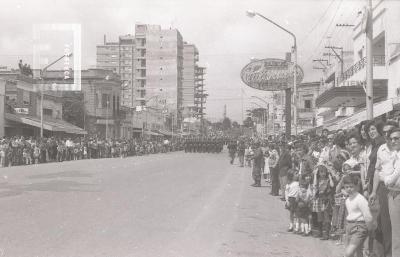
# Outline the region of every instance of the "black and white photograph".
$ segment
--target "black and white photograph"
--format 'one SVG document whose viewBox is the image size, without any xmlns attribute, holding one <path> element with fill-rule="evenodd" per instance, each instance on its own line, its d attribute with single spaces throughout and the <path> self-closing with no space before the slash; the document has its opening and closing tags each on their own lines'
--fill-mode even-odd
<svg viewBox="0 0 400 257">
<path fill-rule="evenodd" d="M 0 257 L 400 257 L 400 0 L 47 0 L 0 0 L 0 207 Z"/>
</svg>

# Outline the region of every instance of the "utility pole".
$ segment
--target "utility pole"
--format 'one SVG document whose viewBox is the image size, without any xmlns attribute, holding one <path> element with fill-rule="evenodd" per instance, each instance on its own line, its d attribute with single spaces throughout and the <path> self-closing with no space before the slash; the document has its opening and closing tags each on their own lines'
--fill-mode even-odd
<svg viewBox="0 0 400 257">
<path fill-rule="evenodd" d="M 366 9 L 366 13 L 364 17 L 365 26 L 366 40 L 366 109 L 367 119 L 369 120 L 373 119 L 373 52 L 372 48 L 373 40 L 373 17 L 372 0 L 368 0 L 368 5 Z"/>
<path fill-rule="evenodd" d="M 343 79 L 344 68 L 343 53 L 343 47 L 329 46 L 324 47 L 327 48 L 328 48 L 332 50 L 335 55 L 339 60 L 341 65 L 340 78 L 341 82 Z M 340 54 L 337 53 L 336 50 L 340 50 Z"/>
</svg>

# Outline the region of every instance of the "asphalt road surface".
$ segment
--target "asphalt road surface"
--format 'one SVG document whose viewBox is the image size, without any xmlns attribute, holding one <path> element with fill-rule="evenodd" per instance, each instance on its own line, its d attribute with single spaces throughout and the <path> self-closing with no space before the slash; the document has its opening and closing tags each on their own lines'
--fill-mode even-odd
<svg viewBox="0 0 400 257">
<path fill-rule="evenodd" d="M 87 160 L 7 168 L 0 169 L 0 256 L 31 257 L 37 256 L 62 257 L 100 256 L 109 257 L 123 257 L 128 256 L 143 257 L 220 257 L 231 256 L 324 257 L 341 256 L 342 249 L 331 241 L 325 242 L 312 238 L 305 238 L 286 232 L 288 216 L 281 201 L 275 197 L 269 196 L 269 187 L 254 188 L 249 186 L 252 182 L 249 168 L 243 168 L 229 164 L 227 153 L 215 154 L 177 152 L 173 153 L 116 159 Z"/>
</svg>

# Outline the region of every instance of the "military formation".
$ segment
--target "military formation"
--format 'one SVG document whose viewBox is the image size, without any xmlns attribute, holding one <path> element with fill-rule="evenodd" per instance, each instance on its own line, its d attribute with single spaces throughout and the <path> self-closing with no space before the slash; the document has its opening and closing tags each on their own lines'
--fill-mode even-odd
<svg viewBox="0 0 400 257">
<path fill-rule="evenodd" d="M 224 138 L 220 137 L 198 137 L 196 138 L 189 138 L 185 140 L 185 142 L 184 146 L 185 152 L 207 153 L 220 153 L 223 149 L 223 147 L 226 141 Z"/>
</svg>

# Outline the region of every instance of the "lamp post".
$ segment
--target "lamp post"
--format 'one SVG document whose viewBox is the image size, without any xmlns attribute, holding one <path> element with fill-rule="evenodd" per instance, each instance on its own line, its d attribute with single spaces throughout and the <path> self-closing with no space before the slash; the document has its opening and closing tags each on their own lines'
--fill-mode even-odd
<svg viewBox="0 0 400 257">
<path fill-rule="evenodd" d="M 269 103 L 260 97 L 256 96 L 252 96 L 250 97 L 255 98 L 261 101 L 266 104 L 266 112 L 264 114 L 264 129 L 266 130 L 266 134 L 268 134 L 268 128 L 269 112 Z"/>
<path fill-rule="evenodd" d="M 295 34 L 291 32 L 285 28 L 276 23 L 270 19 L 257 12 L 249 10 L 246 13 L 248 17 L 253 17 L 258 16 L 266 20 L 286 32 L 292 36 L 294 41 L 293 50 L 294 57 L 293 64 L 293 94 L 294 114 L 294 119 L 295 135 L 297 135 L 297 45 L 296 41 L 297 42 Z"/>
<path fill-rule="evenodd" d="M 43 93 L 44 89 L 43 88 L 44 82 L 44 78 L 43 78 L 45 73 L 48 69 L 50 67 L 55 64 L 61 60 L 65 57 L 71 57 L 72 55 L 72 53 L 67 53 L 60 57 L 56 60 L 46 66 L 42 69 L 40 71 L 40 80 L 42 83 L 40 86 L 41 96 L 40 109 L 41 107 L 40 115 L 41 125 L 40 130 L 40 134 L 42 138 L 43 136 Z"/>
<path fill-rule="evenodd" d="M 106 105 L 107 103 L 106 114 L 106 130 L 105 132 L 106 140 L 108 140 L 108 120 L 109 116 L 108 118 L 109 114 L 108 116 L 109 112 L 109 101 L 107 98 L 107 102 Z"/>
</svg>

